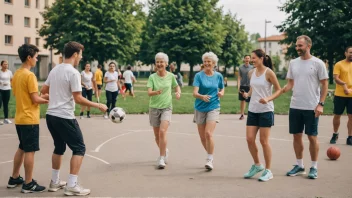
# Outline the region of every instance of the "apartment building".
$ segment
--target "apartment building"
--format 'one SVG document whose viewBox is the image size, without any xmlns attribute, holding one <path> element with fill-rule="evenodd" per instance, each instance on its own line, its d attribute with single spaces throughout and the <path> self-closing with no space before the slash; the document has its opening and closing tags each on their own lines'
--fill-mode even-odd
<svg viewBox="0 0 352 198">
<path fill-rule="evenodd" d="M 33 70 L 38 79 L 46 79 L 49 72 L 50 68 L 59 63 L 60 57 L 50 50 L 43 47 L 45 40 L 39 36 L 38 31 L 44 22 L 43 18 L 40 13 L 44 11 L 46 7 L 50 7 L 55 0 L 0 0 L 0 60 L 7 60 L 9 63 L 9 69 L 13 72 L 21 66 L 21 62 L 17 52 L 18 47 L 25 43 L 36 45 L 40 49 L 37 66 Z"/>
</svg>

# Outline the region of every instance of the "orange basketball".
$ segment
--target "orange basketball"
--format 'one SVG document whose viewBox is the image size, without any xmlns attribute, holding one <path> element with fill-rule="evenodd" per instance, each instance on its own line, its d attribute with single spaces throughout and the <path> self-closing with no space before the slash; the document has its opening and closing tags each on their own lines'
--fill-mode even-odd
<svg viewBox="0 0 352 198">
<path fill-rule="evenodd" d="M 327 150 L 327 156 L 332 160 L 337 160 L 340 156 L 340 149 L 338 147 L 332 146 Z"/>
</svg>

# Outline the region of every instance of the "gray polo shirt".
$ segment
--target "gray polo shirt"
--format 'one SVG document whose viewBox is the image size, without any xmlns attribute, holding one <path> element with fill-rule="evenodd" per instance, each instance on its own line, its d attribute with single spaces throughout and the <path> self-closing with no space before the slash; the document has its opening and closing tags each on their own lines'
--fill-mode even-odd
<svg viewBox="0 0 352 198">
<path fill-rule="evenodd" d="M 250 80 L 248 76 L 248 72 L 254 68 L 252 65 L 248 65 L 248 66 L 243 65 L 239 67 L 239 76 L 241 77 L 240 86 L 250 86 Z"/>
</svg>

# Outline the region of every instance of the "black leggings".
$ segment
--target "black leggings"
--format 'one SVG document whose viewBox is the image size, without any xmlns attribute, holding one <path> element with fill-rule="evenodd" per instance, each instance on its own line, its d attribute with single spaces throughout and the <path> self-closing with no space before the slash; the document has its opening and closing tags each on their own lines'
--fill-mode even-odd
<svg viewBox="0 0 352 198">
<path fill-rule="evenodd" d="M 118 91 L 113 92 L 107 91 L 106 90 L 106 94 L 107 104 L 106 104 L 108 108 L 109 113 L 113 108 L 115 108 L 115 106 L 118 94 Z"/>
<path fill-rule="evenodd" d="M 11 90 L 1 90 L 0 88 L 0 108 L 3 104 L 4 118 L 7 119 L 8 117 L 8 105 L 9 103 Z"/>
</svg>

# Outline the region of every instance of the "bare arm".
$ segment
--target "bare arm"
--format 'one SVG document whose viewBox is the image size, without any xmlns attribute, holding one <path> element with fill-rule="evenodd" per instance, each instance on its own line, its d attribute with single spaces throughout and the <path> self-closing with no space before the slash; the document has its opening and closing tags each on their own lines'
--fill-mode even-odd
<svg viewBox="0 0 352 198">
<path fill-rule="evenodd" d="M 270 71 L 268 75 L 269 75 L 269 83 L 270 81 L 273 85 L 275 90 L 274 94 L 272 94 L 269 98 L 268 96 L 268 101 L 271 101 L 275 99 L 281 95 L 281 88 L 277 78 L 274 72 L 272 71 Z"/>
<path fill-rule="evenodd" d="M 163 92 L 161 90 L 153 91 L 152 88 L 148 88 L 148 96 L 152 96 L 159 95 Z"/>
<path fill-rule="evenodd" d="M 177 99 L 180 99 L 181 95 L 181 91 L 180 86 L 176 86 L 175 89 L 175 94 Z"/>
<path fill-rule="evenodd" d="M 285 93 L 291 90 L 292 90 L 292 89 L 294 85 L 294 80 L 292 79 L 287 79 L 287 83 L 281 90 L 282 93 Z"/>
<path fill-rule="evenodd" d="M 42 95 L 49 94 L 49 86 L 45 85 L 43 85 L 40 91 L 40 92 Z"/>
<path fill-rule="evenodd" d="M 240 90 L 240 83 L 241 79 L 240 72 L 239 72 L 237 80 L 237 86 L 239 92 Z"/>
<path fill-rule="evenodd" d="M 206 95 L 202 95 L 198 93 L 199 89 L 199 87 L 194 87 L 193 92 L 193 97 L 194 97 L 198 99 L 202 100 L 206 102 L 209 102 L 210 98 L 210 96 Z"/>
<path fill-rule="evenodd" d="M 31 99 L 34 104 L 47 104 L 49 101 L 39 96 L 37 92 L 32 93 L 30 95 Z"/>
<path fill-rule="evenodd" d="M 320 102 L 324 102 L 326 98 L 328 91 L 328 80 L 326 79 L 322 79 L 324 80 L 320 80 L 320 81 L 322 88 L 320 98 Z"/>
<path fill-rule="evenodd" d="M 98 103 L 95 103 L 88 100 L 82 96 L 81 92 L 72 92 L 73 98 L 74 96 L 74 101 L 78 104 L 82 105 L 83 106 L 87 106 L 97 108 L 101 111 L 106 113 L 107 109 L 106 105 Z"/>
</svg>

